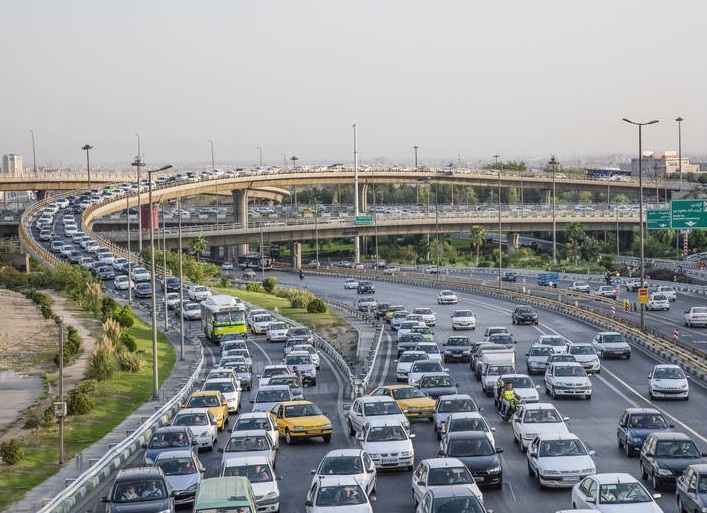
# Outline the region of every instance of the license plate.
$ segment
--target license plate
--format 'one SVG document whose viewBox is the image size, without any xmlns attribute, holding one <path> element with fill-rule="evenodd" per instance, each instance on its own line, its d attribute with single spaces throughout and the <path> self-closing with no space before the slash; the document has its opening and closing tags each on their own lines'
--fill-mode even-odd
<svg viewBox="0 0 707 513">
<path fill-rule="evenodd" d="M 566 481 L 577 481 L 579 480 L 579 476 L 571 476 L 569 477 L 564 477 L 563 480 Z"/>
<path fill-rule="evenodd" d="M 397 459 L 395 458 L 383 458 L 382 460 L 382 464 L 393 464 L 397 463 Z"/>
<path fill-rule="evenodd" d="M 485 478 L 483 477 L 474 477 L 475 482 L 479 483 L 484 482 Z"/>
</svg>

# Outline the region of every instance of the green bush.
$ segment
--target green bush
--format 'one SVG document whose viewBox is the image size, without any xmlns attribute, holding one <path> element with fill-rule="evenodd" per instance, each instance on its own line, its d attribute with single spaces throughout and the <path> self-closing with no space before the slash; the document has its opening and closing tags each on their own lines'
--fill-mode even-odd
<svg viewBox="0 0 707 513">
<path fill-rule="evenodd" d="M 95 400 L 92 394 L 95 392 L 95 385 L 90 381 L 84 381 L 79 384 L 67 393 L 67 415 L 81 415 L 89 413 L 95 407 Z"/>
<path fill-rule="evenodd" d="M 288 289 L 287 298 L 289 301 L 292 308 L 302 309 L 306 309 L 308 305 L 312 300 L 316 298 L 312 293 L 306 290 L 298 289 Z"/>
<path fill-rule="evenodd" d="M 7 441 L 0 444 L 0 456 L 2 460 L 6 463 L 10 465 L 15 465 L 23 459 L 24 455 L 24 451 L 17 439 L 12 439 Z"/>
<path fill-rule="evenodd" d="M 41 427 L 46 428 L 51 427 L 56 421 L 55 412 L 53 404 L 51 404 L 43 410 L 41 417 Z"/>
<path fill-rule="evenodd" d="M 17 290 L 27 286 L 28 282 L 28 275 L 8 265 L 9 266 L 3 266 L 0 270 L 0 282 L 5 287 L 12 290 Z"/>
<path fill-rule="evenodd" d="M 127 332 L 123 331 L 119 338 L 119 343 L 129 351 L 134 353 L 137 349 L 137 343 L 134 337 Z"/>
<path fill-rule="evenodd" d="M 95 348 L 91 357 L 86 375 L 87 378 L 99 381 L 105 381 L 110 379 L 113 375 L 116 368 L 116 364 L 115 349 L 112 343 L 108 338 L 104 337 L 103 341 Z"/>
<path fill-rule="evenodd" d="M 26 294 L 26 298 L 27 297 L 40 307 L 40 310 L 44 318 L 48 319 L 53 317 L 53 313 L 51 307 L 51 302 L 50 298 L 46 295 L 37 291 L 38 290 L 32 289 Z"/>
<path fill-rule="evenodd" d="M 117 309 L 114 314 L 113 318 L 118 321 L 122 328 L 128 328 L 132 327 L 135 321 L 134 314 L 129 304 L 125 304 L 122 308 Z"/>
<path fill-rule="evenodd" d="M 319 298 L 313 298 L 307 306 L 308 313 L 326 313 L 327 308 L 324 302 Z"/>
<path fill-rule="evenodd" d="M 109 319 L 114 317 L 117 310 L 119 306 L 117 302 L 112 298 L 108 296 L 104 296 L 101 300 L 101 321 L 104 322 Z"/>
<path fill-rule="evenodd" d="M 263 287 L 268 294 L 273 294 L 277 287 L 277 278 L 275 277 L 269 277 L 265 279 L 264 278 L 263 283 L 262 282 Z"/>
<path fill-rule="evenodd" d="M 127 348 L 117 351 L 116 357 L 120 370 L 125 372 L 136 373 L 140 371 L 143 364 L 143 360 L 140 354 L 135 352 L 130 352 Z"/>
<path fill-rule="evenodd" d="M 41 424 L 41 419 L 39 413 L 34 409 L 32 409 L 27 416 L 23 425 L 23 429 L 32 430 L 40 429 Z"/>
<path fill-rule="evenodd" d="M 246 286 L 246 290 L 249 292 L 259 292 L 257 293 L 263 292 L 263 287 L 258 283 L 250 283 Z"/>
</svg>

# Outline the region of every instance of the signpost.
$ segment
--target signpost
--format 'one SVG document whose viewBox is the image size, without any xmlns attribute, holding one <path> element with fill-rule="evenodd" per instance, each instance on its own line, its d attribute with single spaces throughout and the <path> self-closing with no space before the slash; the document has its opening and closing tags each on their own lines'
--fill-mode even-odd
<svg viewBox="0 0 707 513">
<path fill-rule="evenodd" d="M 646 304 L 648 303 L 649 295 L 648 290 L 650 289 L 646 288 L 648 287 L 638 288 L 638 300 L 639 304 Z"/>
<path fill-rule="evenodd" d="M 663 229 L 667 229 L 671 228 L 671 210 L 647 210 L 646 212 L 647 216 L 646 221 L 646 229 L 651 230 Z"/>
<path fill-rule="evenodd" d="M 373 215 L 359 215 L 355 217 L 355 224 L 358 225 L 368 225 L 373 223 Z"/>
<path fill-rule="evenodd" d="M 672 200 L 671 204 L 672 228 L 679 229 L 684 229 L 707 228 L 707 200 Z"/>
</svg>

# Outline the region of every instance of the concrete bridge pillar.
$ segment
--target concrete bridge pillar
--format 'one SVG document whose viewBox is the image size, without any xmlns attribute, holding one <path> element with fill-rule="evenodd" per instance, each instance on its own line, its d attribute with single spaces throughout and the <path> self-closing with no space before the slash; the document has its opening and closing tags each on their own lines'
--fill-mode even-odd
<svg viewBox="0 0 707 513">
<path fill-rule="evenodd" d="M 551 205 L 552 203 L 552 189 L 548 189 L 543 191 L 545 196 L 545 202 L 547 205 Z"/>
<path fill-rule="evenodd" d="M 301 242 L 292 242 L 290 247 L 291 251 L 291 263 L 293 269 L 301 269 L 302 265 Z"/>
<path fill-rule="evenodd" d="M 248 191 L 243 189 L 236 189 L 232 191 L 233 205 L 233 218 L 235 224 L 240 224 L 242 228 L 247 228 L 248 224 Z M 248 244 L 240 244 L 231 249 L 239 256 L 245 255 L 249 250 Z"/>
<path fill-rule="evenodd" d="M 215 245 L 209 247 L 209 251 L 211 260 L 214 261 L 219 260 L 219 256 L 220 250 L 219 252 L 220 247 Z"/>
<path fill-rule="evenodd" d="M 507 247 L 509 252 L 512 252 L 519 248 L 519 244 L 520 234 L 518 233 L 508 233 L 507 236 Z"/>
<path fill-rule="evenodd" d="M 237 256 L 236 252 L 237 250 L 237 246 L 230 245 L 226 245 L 228 246 L 225 246 L 225 261 L 228 262 L 237 263 Z"/>
<path fill-rule="evenodd" d="M 362 212 L 366 212 L 368 208 L 367 205 L 367 193 L 369 185 L 365 183 L 361 185 L 360 204 L 358 209 Z"/>
</svg>

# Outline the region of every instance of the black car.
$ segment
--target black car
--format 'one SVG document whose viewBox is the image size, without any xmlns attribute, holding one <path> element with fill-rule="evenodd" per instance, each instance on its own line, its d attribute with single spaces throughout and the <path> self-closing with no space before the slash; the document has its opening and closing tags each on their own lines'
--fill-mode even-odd
<svg viewBox="0 0 707 513">
<path fill-rule="evenodd" d="M 472 345 L 470 339 L 465 336 L 450 336 L 444 345 L 443 356 L 443 362 L 454 361 L 467 362 L 471 362 L 471 353 Z"/>
<path fill-rule="evenodd" d="M 102 280 L 111 280 L 115 278 L 115 272 L 111 266 L 102 266 L 97 268 L 96 273 L 97 277 L 98 277 Z"/>
<path fill-rule="evenodd" d="M 181 280 L 177 277 L 168 277 L 161 282 L 162 290 L 168 292 L 179 292 L 181 285 Z"/>
<path fill-rule="evenodd" d="M 360 282 L 357 288 L 357 294 L 374 294 L 375 292 L 375 287 L 373 283 L 368 281 L 362 281 L 364 282 Z"/>
<path fill-rule="evenodd" d="M 687 434 L 679 432 L 663 432 L 652 432 L 646 439 L 640 452 L 640 468 L 642 480 L 649 479 L 654 490 L 658 491 L 660 487 L 672 488 L 676 485 L 676 480 L 684 471 L 688 465 L 707 463 L 707 461 L 694 442 Z"/>
<path fill-rule="evenodd" d="M 411 333 L 407 334 L 404 334 L 398 338 L 397 345 L 397 351 L 398 357 L 404 352 L 410 350 L 414 350 L 416 346 L 420 343 L 425 342 L 423 335 L 418 333 Z"/>
<path fill-rule="evenodd" d="M 161 468 L 157 467 L 133 467 L 123 469 L 118 472 L 114 483 L 108 496 L 101 497 L 101 501 L 109 505 L 105 508 L 113 513 L 131 513 L 138 512 L 149 513 L 174 512 L 175 508 L 172 489 Z"/>
<path fill-rule="evenodd" d="M 516 306 L 512 314 L 512 324 L 532 324 L 537 325 L 539 321 L 538 320 L 538 314 L 536 310 L 530 306 L 524 305 Z"/>
<path fill-rule="evenodd" d="M 386 315 L 391 304 L 387 302 L 380 302 L 382 303 L 377 303 L 377 307 L 375 313 L 376 318 L 380 319 L 384 319 Z"/>
<path fill-rule="evenodd" d="M 478 486 L 492 486 L 498 488 L 502 487 L 502 464 L 499 455 L 504 449 L 494 447 L 486 433 L 481 431 L 459 431 L 449 433 L 443 438 L 439 455 L 443 457 L 452 457 L 460 459 L 471 473 Z"/>
<path fill-rule="evenodd" d="M 515 272 L 506 272 L 502 277 L 502 281 L 509 282 L 513 282 L 513 283 L 517 282 L 518 276 L 519 275 Z"/>
</svg>

